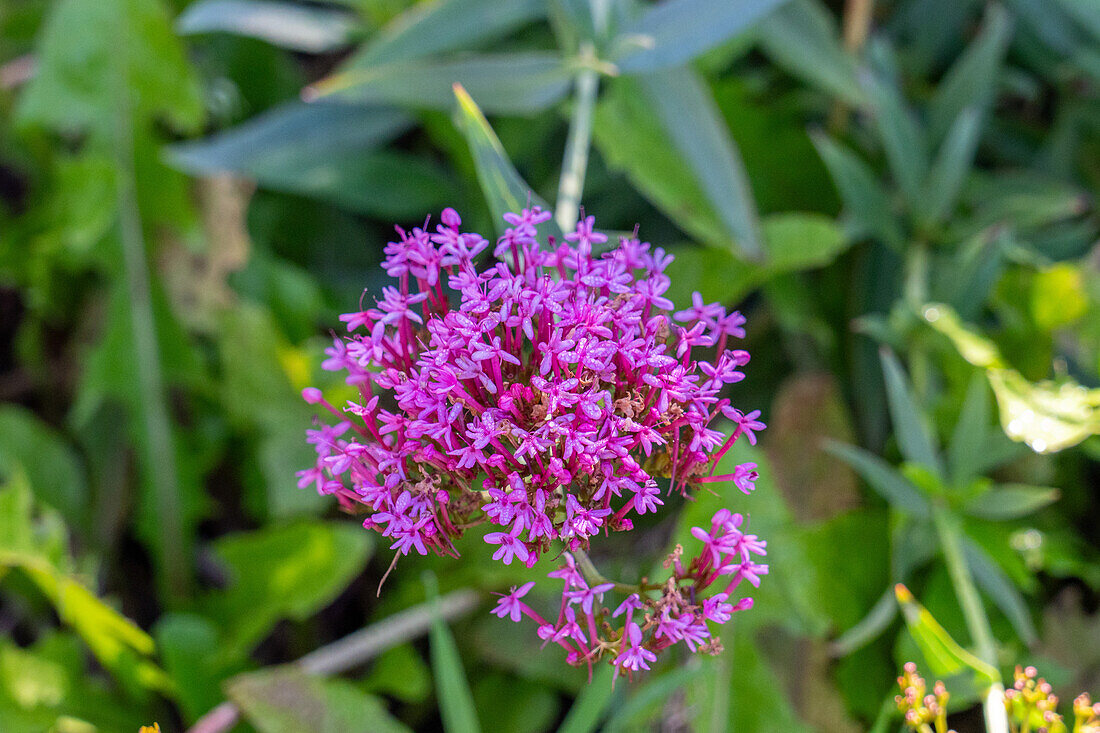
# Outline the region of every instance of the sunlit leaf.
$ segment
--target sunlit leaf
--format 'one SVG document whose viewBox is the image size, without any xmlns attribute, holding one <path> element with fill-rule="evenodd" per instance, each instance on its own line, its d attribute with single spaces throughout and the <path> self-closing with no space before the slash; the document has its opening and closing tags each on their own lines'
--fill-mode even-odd
<svg viewBox="0 0 1100 733">
<path fill-rule="evenodd" d="M 1006 364 L 995 344 L 960 322 L 953 310 L 943 304 L 933 304 L 923 308 L 924 319 L 935 329 L 948 337 L 962 356 L 973 365 L 984 369 L 997 399 L 1002 427 L 1009 438 L 1026 444 L 1038 453 L 1056 452 L 1077 444 L 1089 437 L 1100 433 L 1100 389 L 1088 389 L 1068 378 L 1058 381 L 1031 382 Z"/>
<path fill-rule="evenodd" d="M 1085 289 L 1085 279 L 1081 270 L 1070 263 L 1060 263 L 1035 273 L 1032 281 L 1030 309 L 1036 324 L 1045 331 L 1051 331 L 1073 323 L 1085 315 L 1089 308 L 1089 299 Z"/>
<path fill-rule="evenodd" d="M 930 672 L 937 677 L 947 677 L 966 672 L 972 673 L 977 687 L 984 689 L 1000 679 L 998 671 L 959 645 L 923 606 L 917 602 L 909 590 L 901 583 L 895 586 L 895 594 L 911 634 L 931 668 Z"/>
<path fill-rule="evenodd" d="M 348 45 L 357 26 L 354 17 L 343 11 L 276 0 L 201 0 L 188 6 L 177 20 L 176 27 L 178 33 L 185 35 L 215 32 L 226 32 L 260 39 L 288 49 L 309 53 L 322 53 Z"/>
<path fill-rule="evenodd" d="M 504 214 L 510 212 L 516 213 L 529 206 L 539 206 L 544 210 L 551 210 L 550 206 L 523 180 L 512 164 L 498 138 L 475 101 L 462 86 L 455 86 L 453 94 L 458 103 L 456 115 L 456 123 L 466 139 L 473 157 L 482 191 L 485 195 L 498 232 L 502 234 L 507 225 L 502 218 Z M 552 235 L 560 242 L 562 234 L 552 219 L 539 226 L 540 237 Z"/>
</svg>

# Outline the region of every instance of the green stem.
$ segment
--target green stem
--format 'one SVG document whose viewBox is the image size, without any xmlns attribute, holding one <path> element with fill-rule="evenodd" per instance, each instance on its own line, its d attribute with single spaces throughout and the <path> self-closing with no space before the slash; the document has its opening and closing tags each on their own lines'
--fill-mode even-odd
<svg viewBox="0 0 1100 733">
<path fill-rule="evenodd" d="M 130 312 L 137 383 L 136 388 L 144 430 L 144 477 L 152 486 L 156 504 L 159 559 L 165 569 L 164 584 L 167 599 L 177 599 L 185 596 L 190 584 L 189 564 L 183 528 L 175 449 L 166 399 L 152 300 L 150 277 L 140 212 L 136 194 L 136 170 L 134 158 L 134 137 L 127 74 L 121 64 L 114 77 L 118 113 L 115 126 L 114 149 L 118 174 L 116 188 L 119 210 L 119 232 Z M 124 60 L 127 54 L 121 53 L 116 56 Z"/>
<path fill-rule="evenodd" d="M 616 591 L 629 594 L 642 592 L 638 585 L 631 585 L 611 580 L 602 575 L 596 568 L 586 553 L 582 549 L 568 551 L 574 558 L 582 573 L 590 585 L 598 585 L 608 583 L 613 584 Z"/>
<path fill-rule="evenodd" d="M 584 67 L 578 73 L 576 79 L 576 99 L 568 134 L 558 192 L 555 219 L 562 231 L 571 231 L 578 221 L 580 201 L 582 196 L 591 141 L 594 106 L 598 88 L 598 74 L 593 68 Z M 580 49 L 582 59 L 595 60 L 595 50 L 592 42 L 585 42 Z"/>
<path fill-rule="evenodd" d="M 974 642 L 976 655 L 995 669 L 999 668 L 995 643 L 988 617 L 963 554 L 960 540 L 961 532 L 956 519 L 942 507 L 934 507 L 933 520 L 951 581 L 970 634 Z M 1008 733 L 1008 723 L 1003 703 L 1003 687 L 999 682 L 993 684 L 987 694 L 983 706 L 988 733 Z"/>
</svg>

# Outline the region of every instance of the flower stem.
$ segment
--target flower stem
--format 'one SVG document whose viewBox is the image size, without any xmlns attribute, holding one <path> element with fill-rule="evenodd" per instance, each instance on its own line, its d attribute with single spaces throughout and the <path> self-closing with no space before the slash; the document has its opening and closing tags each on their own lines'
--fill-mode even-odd
<svg viewBox="0 0 1100 733">
<path fill-rule="evenodd" d="M 583 550 L 578 549 L 569 551 L 573 556 L 585 577 L 591 585 L 598 585 L 606 583 L 610 583 L 614 585 L 616 591 L 629 594 L 634 593 L 640 593 L 642 589 L 640 586 L 627 584 L 611 580 L 602 575 L 596 568 L 588 556 Z"/>
<path fill-rule="evenodd" d="M 964 559 L 960 542 L 961 531 L 955 518 L 942 507 L 934 507 L 933 512 L 933 521 L 938 535 L 946 566 L 969 631 L 976 647 L 976 656 L 998 669 L 995 643 L 988 618 L 969 569 Z M 1003 702 L 1004 687 L 999 681 L 990 687 L 983 704 L 987 733 L 1008 733 L 1008 723 Z"/>
<path fill-rule="evenodd" d="M 594 69 L 585 67 L 576 74 L 576 100 L 569 128 L 558 192 L 555 221 L 563 231 L 572 230 L 578 221 L 580 202 L 583 190 L 591 140 L 594 105 L 598 89 L 598 74 Z M 595 59 L 595 50 L 592 42 L 584 42 L 579 50 L 583 59 Z"/>
</svg>

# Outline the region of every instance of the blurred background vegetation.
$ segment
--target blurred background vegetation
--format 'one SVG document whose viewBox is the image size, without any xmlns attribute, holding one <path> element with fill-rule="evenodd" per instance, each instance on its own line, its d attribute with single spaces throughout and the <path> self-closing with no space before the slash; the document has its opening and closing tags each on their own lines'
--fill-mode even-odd
<svg viewBox="0 0 1100 733">
<path fill-rule="evenodd" d="M 1100 690 L 1100 437 L 1100 253 L 1095 195 L 1100 181 L 1100 4 L 1094 0 L 591 0 L 343 0 L 327 3 L 250 0 L 5 0 L 0 11 L 0 731 L 133 731 L 152 722 L 180 731 L 217 707 L 205 730 L 332 731 L 470 730 L 478 718 L 489 731 L 596 730 L 893 731 L 894 679 L 906 659 L 937 675 L 899 616 L 892 585 L 903 581 L 949 632 L 999 669 L 1034 662 L 1064 695 Z M 702 495 L 593 550 L 605 574 L 636 577 L 720 504 L 751 513 L 753 530 L 769 540 L 771 569 L 753 610 L 724 634 L 725 654 L 715 659 L 669 661 L 635 685 L 589 681 L 529 631 L 486 614 L 493 592 L 531 577 L 493 562 L 479 538 L 467 538 L 463 560 L 405 558 L 375 597 L 390 552 L 325 499 L 296 488 L 294 472 L 313 460 L 302 434 L 312 418 L 298 391 L 317 384 L 342 405 L 346 387 L 318 369 L 338 316 L 384 284 L 378 264 L 395 222 L 408 227 L 452 205 L 477 232 L 498 230 L 500 211 L 532 199 L 557 202 L 564 222 L 575 196 L 558 188 L 567 149 L 583 158 L 592 134 L 581 201 L 602 229 L 633 230 L 676 255 L 672 297 L 682 304 L 694 290 L 746 313 L 752 362 L 734 403 L 762 409 L 770 427 L 758 448 L 735 451 L 762 466 L 754 496 Z M 428 642 L 425 570 L 436 574 L 453 637 L 438 615 Z M 980 730 L 981 716 L 965 689 L 953 698 L 958 730 Z M 365 627 L 369 642 L 341 663 L 328 645 Z M 462 83 L 473 104 L 456 105 L 452 83 Z M 389 617 L 412 608 L 412 632 Z"/>
</svg>

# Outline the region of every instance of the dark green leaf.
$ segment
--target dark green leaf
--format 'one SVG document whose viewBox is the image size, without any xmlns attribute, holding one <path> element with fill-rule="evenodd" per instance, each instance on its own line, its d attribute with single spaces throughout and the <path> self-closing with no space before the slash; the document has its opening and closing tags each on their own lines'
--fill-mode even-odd
<svg viewBox="0 0 1100 733">
<path fill-rule="evenodd" d="M 892 212 L 892 205 L 886 192 L 874 173 L 859 157 L 843 146 L 820 132 L 810 134 L 820 156 L 828 169 L 844 203 L 846 213 L 856 225 L 858 234 L 866 233 L 877 237 L 891 244 L 900 241 L 901 236 L 897 222 Z"/>
<path fill-rule="evenodd" d="M 616 709 L 612 718 L 604 730 L 608 733 L 618 732 L 626 730 L 636 730 L 646 720 L 642 716 L 648 712 L 652 714 L 654 708 L 662 705 L 669 696 L 687 686 L 696 678 L 709 671 L 706 666 L 700 664 L 693 666 L 685 666 L 654 678 L 633 692 L 620 707 Z"/>
<path fill-rule="evenodd" d="M 917 517 L 926 517 L 930 515 L 930 506 L 927 499 L 907 480 L 891 466 L 879 457 L 858 447 L 827 441 L 824 445 L 825 450 L 852 466 L 880 496 L 896 508 Z"/>
<path fill-rule="evenodd" d="M 1027 606 L 1022 596 L 1002 569 L 981 547 L 967 538 L 962 537 L 962 546 L 964 557 L 973 574 L 975 582 L 994 602 L 1010 621 L 1023 642 L 1029 646 L 1037 642 L 1037 634 Z"/>
<path fill-rule="evenodd" d="M 86 482 L 80 466 L 73 451 L 56 431 L 40 421 L 31 411 L 13 404 L 0 405 L 0 477 L 16 468 L 24 471 L 31 488 L 39 499 L 57 510 L 72 524 L 79 526 L 84 524 L 85 512 L 88 502 Z"/>
<path fill-rule="evenodd" d="M 453 93 L 458 102 L 456 124 L 465 136 L 475 163 L 480 184 L 494 218 L 495 227 L 501 235 L 506 227 L 503 215 L 510 212 L 515 213 L 529 206 L 539 206 L 545 210 L 551 210 L 548 204 L 535 193 L 514 168 L 495 133 L 477 104 L 462 87 L 456 86 Z M 562 234 L 552 219 L 540 226 L 540 237 L 552 235 L 560 242 Z"/>
<path fill-rule="evenodd" d="M 274 0 L 201 0 L 188 6 L 177 20 L 176 30 L 183 35 L 217 32 L 226 32 L 260 39 L 291 50 L 317 54 L 333 50 L 348 44 L 357 25 L 353 17 L 347 13 L 328 8 Z"/>
<path fill-rule="evenodd" d="M 864 85 L 873 118 L 890 168 L 895 180 L 911 206 L 920 205 L 922 195 L 922 187 L 928 171 L 929 159 L 927 140 L 894 82 L 881 73 L 877 75 L 869 74 L 864 75 Z"/>
<path fill-rule="evenodd" d="M 948 471 L 952 482 L 957 485 L 963 485 L 979 474 L 975 467 L 979 459 L 979 452 L 986 437 L 991 432 L 989 424 L 990 404 L 988 386 L 981 372 L 975 372 L 971 379 L 956 426 L 952 434 L 947 451 Z"/>
<path fill-rule="evenodd" d="M 981 518 L 996 521 L 1010 520 L 1027 516 L 1057 501 L 1061 492 L 1055 488 L 1017 484 L 1004 484 L 995 486 L 977 497 L 965 507 L 966 513 Z"/>
<path fill-rule="evenodd" d="M 769 15 L 759 24 L 757 35 L 766 54 L 779 65 L 798 76 L 853 105 L 861 105 L 864 100 L 864 92 L 858 80 L 855 60 L 840 44 L 839 33 L 831 12 L 817 0 L 793 0 Z"/>
<path fill-rule="evenodd" d="M 847 655 L 870 643 L 885 631 L 896 617 L 898 608 L 893 588 L 889 588 L 861 620 L 842 634 L 830 644 L 831 653 L 838 657 Z"/>
<path fill-rule="evenodd" d="M 762 249 L 756 208 L 740 155 L 718 110 L 709 89 L 696 73 L 685 67 L 640 76 L 639 81 L 647 105 L 654 113 L 718 216 L 730 240 L 729 245 L 747 259 L 759 259 Z M 684 125 L 684 119 L 691 120 L 691 125 Z"/>
<path fill-rule="evenodd" d="M 771 11 L 782 4 L 785 0 L 741 0 L 735 3 L 724 0 L 667 0 L 649 8 L 623 29 L 620 35 L 621 46 L 611 60 L 623 71 L 629 73 L 646 72 L 678 66 L 748 29 Z"/>
<path fill-rule="evenodd" d="M 901 453 L 908 461 L 925 467 L 942 480 L 944 476 L 942 461 L 932 433 L 927 424 L 924 413 L 919 407 L 907 378 L 896 356 L 890 350 L 882 349 L 880 355 L 884 373 L 889 407 L 895 433 Z"/>
<path fill-rule="evenodd" d="M 455 640 L 438 609 L 439 600 L 435 576 L 427 573 L 424 577 L 429 599 L 437 605 L 430 632 L 431 663 L 436 689 L 436 694 L 444 728 L 447 733 L 477 733 L 481 729 L 473 699 Z"/>
<path fill-rule="evenodd" d="M 621 690 L 613 690 L 612 685 L 613 670 L 610 665 L 601 665 L 594 675 L 593 681 L 584 687 L 571 707 L 557 733 L 590 733 L 598 729 L 599 724 L 614 701 L 622 696 Z"/>
<path fill-rule="evenodd" d="M 462 84 L 482 108 L 492 113 L 509 114 L 528 114 L 540 111 L 554 104 L 567 94 L 574 74 L 556 53 L 529 51 L 449 59 L 416 59 L 339 72 L 310 87 L 309 96 L 316 97 L 444 110 L 453 107 L 453 85 Z"/>
<path fill-rule="evenodd" d="M 997 90 L 1000 68 L 1011 37 L 1012 23 L 1010 15 L 999 4 L 989 4 L 979 33 L 941 81 L 931 102 L 928 113 L 930 138 L 934 141 L 942 140 L 966 108 L 971 108 L 983 112 L 989 107 Z"/>
<path fill-rule="evenodd" d="M 417 3 L 391 22 L 342 65 L 341 69 L 364 68 L 420 58 L 469 47 L 475 44 L 504 36 L 510 31 L 544 15 L 546 11 L 546 0 L 440 0 L 430 3 Z"/>
<path fill-rule="evenodd" d="M 984 117 L 976 107 L 968 107 L 961 111 L 948 131 L 930 171 L 925 186 L 925 195 L 917 208 L 926 222 L 939 223 L 950 215 L 972 165 L 981 134 Z"/>
</svg>

